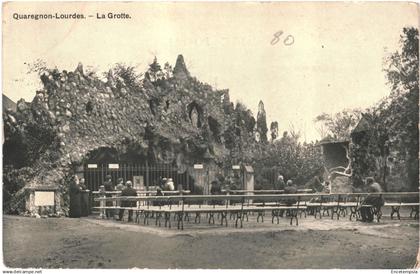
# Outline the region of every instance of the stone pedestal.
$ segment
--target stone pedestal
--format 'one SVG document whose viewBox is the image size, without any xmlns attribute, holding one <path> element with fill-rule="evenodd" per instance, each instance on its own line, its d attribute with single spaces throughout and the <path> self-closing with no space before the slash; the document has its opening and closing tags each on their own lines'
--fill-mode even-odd
<svg viewBox="0 0 420 274">
<path fill-rule="evenodd" d="M 203 194 L 205 195 L 209 193 L 208 185 L 207 181 L 208 181 L 207 171 L 207 167 L 202 166 L 204 167 L 200 169 L 198 169 L 196 168 L 191 170 L 191 173 L 190 173 L 193 178 L 196 185 L 200 186 L 203 190 Z"/>
<path fill-rule="evenodd" d="M 249 166 L 245 165 L 244 168 L 244 189 L 250 191 L 254 191 L 254 171 L 252 166 Z"/>
<path fill-rule="evenodd" d="M 248 191 L 254 191 L 254 171 L 252 166 L 244 165 L 244 170 L 243 168 L 244 175 L 243 173 L 244 179 L 244 189 Z M 252 192 L 247 192 L 247 195 L 254 195 L 254 193 Z M 250 203 L 252 203 L 252 200 L 249 200 Z"/>
<path fill-rule="evenodd" d="M 52 209 L 52 213 L 58 215 L 63 215 L 61 207 L 61 195 L 57 187 L 53 186 L 38 186 L 36 187 L 28 187 L 25 189 L 26 193 L 25 200 L 26 198 L 25 204 L 26 210 L 31 216 L 35 216 L 43 213 L 42 210 L 47 208 Z"/>
</svg>

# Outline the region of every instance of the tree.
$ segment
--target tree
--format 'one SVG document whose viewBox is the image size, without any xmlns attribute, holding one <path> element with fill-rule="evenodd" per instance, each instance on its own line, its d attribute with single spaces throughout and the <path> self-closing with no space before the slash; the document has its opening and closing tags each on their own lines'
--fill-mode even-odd
<svg viewBox="0 0 420 274">
<path fill-rule="evenodd" d="M 243 103 L 239 102 L 238 101 L 235 108 L 236 118 L 236 124 L 240 127 L 244 128 L 248 132 L 252 132 L 254 128 L 256 123 L 252 113 Z"/>
<path fill-rule="evenodd" d="M 173 69 L 171 65 L 167 62 L 164 65 L 164 75 L 165 79 L 170 79 L 173 75 Z"/>
<path fill-rule="evenodd" d="M 157 61 L 157 59 L 155 55 L 153 62 L 149 65 L 149 68 L 147 72 L 149 76 L 150 80 L 150 81 L 155 82 L 163 77 L 163 73 L 160 65 Z"/>
<path fill-rule="evenodd" d="M 400 49 L 384 57 L 384 70 L 391 90 L 390 95 L 382 100 L 374 107 L 366 111 L 364 118 L 368 124 L 368 129 L 365 133 L 354 135 L 354 148 L 352 154 L 353 161 L 354 183 L 359 184 L 365 176 L 374 176 L 386 189 L 390 186 L 394 189 L 416 190 L 418 185 L 418 149 L 419 143 L 418 126 L 418 103 L 419 99 L 418 78 L 418 30 L 414 28 L 404 28 L 400 40 Z M 388 183 L 389 165 L 393 165 L 394 181 Z M 389 185 L 393 182 L 398 185 Z"/>
<path fill-rule="evenodd" d="M 266 119 L 266 113 L 265 111 L 263 102 L 260 100 L 258 107 L 257 122 L 257 133 L 258 131 L 260 135 L 260 139 L 262 143 L 266 143 L 267 141 L 267 131 L 268 131 Z"/>
<path fill-rule="evenodd" d="M 141 82 L 141 78 L 143 75 L 136 72 L 136 68 L 133 66 L 129 66 L 121 63 L 117 63 L 113 69 L 112 67 L 111 73 L 115 79 L 117 88 L 120 89 L 124 87 L 128 87 L 131 90 L 136 91 L 140 91 L 142 85 Z"/>
<path fill-rule="evenodd" d="M 388 82 L 391 87 L 391 95 L 378 106 L 379 112 L 382 114 L 384 121 L 383 125 L 388 134 L 388 142 L 387 146 L 397 150 L 401 155 L 405 155 L 406 167 L 410 183 L 412 190 L 417 189 L 418 183 L 418 159 L 419 137 L 418 129 L 419 117 L 418 107 L 419 97 L 419 52 L 418 29 L 412 27 L 408 28 L 404 28 L 400 38 L 400 49 L 387 56 L 384 61 L 384 69 Z"/>
<path fill-rule="evenodd" d="M 273 141 L 277 139 L 278 135 L 278 122 L 276 121 L 272 122 L 271 122 L 270 126 L 271 140 Z"/>
<path fill-rule="evenodd" d="M 411 91 L 418 90 L 419 57 L 418 54 L 419 48 L 418 33 L 418 29 L 411 27 L 409 28 L 403 28 L 403 32 L 400 36 L 400 43 L 401 49 L 385 57 L 384 62 L 384 69 L 387 78 L 392 90 L 391 96 Z"/>
<path fill-rule="evenodd" d="M 318 130 L 320 133 L 322 138 L 329 136 L 336 140 L 346 140 L 350 139 L 351 130 L 352 131 L 359 121 L 362 113 L 360 109 L 346 109 L 333 115 L 323 113 L 315 118 L 313 122 L 320 124 Z"/>
<path fill-rule="evenodd" d="M 302 145 L 299 141 L 299 135 L 291 135 L 287 132 L 284 132 L 282 137 L 268 144 L 262 145 L 262 152 L 254 154 L 254 160 L 253 164 L 255 172 L 256 187 L 272 189 L 274 181 L 280 173 L 286 179 L 292 179 L 297 185 L 303 185 L 307 183 L 315 176 L 319 176 L 322 169 L 322 157 L 320 147 L 313 143 Z"/>
</svg>

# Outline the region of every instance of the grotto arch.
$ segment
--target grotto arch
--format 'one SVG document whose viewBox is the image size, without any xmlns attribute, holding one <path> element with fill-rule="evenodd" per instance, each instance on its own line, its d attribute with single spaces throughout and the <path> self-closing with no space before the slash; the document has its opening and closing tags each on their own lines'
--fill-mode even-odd
<svg viewBox="0 0 420 274">
<path fill-rule="evenodd" d="M 124 181 L 132 181 L 135 188 L 139 190 L 155 190 L 160 182 L 160 177 L 173 178 L 175 183 L 175 187 L 185 189 L 191 190 L 194 184 L 194 179 L 189 173 L 187 169 L 181 171 L 173 161 L 156 161 L 150 157 L 151 150 L 144 153 L 138 151 L 134 145 L 129 148 L 123 148 L 119 147 L 100 147 L 92 150 L 87 153 L 81 165 L 76 168 L 76 174 L 80 177 L 85 178 L 85 182 L 88 189 L 92 191 L 98 191 L 100 185 L 103 185 L 106 175 L 111 175 L 113 186 L 115 187 L 119 178 L 123 178 Z M 168 157 L 166 150 L 161 150 L 162 157 Z"/>
<path fill-rule="evenodd" d="M 130 87 L 124 87 L 125 96 L 117 95 L 119 80 L 111 74 L 106 81 L 84 73 L 82 63 L 73 71 L 63 71 L 47 69 L 40 76 L 44 87 L 37 91 L 36 99 L 29 103 L 22 100 L 17 103 L 17 111 L 5 116 L 5 132 L 6 137 L 15 137 L 11 134 L 17 130 L 21 135 L 31 131 L 31 125 L 37 129 L 44 128 L 53 135 L 53 142 L 45 142 L 46 138 L 29 138 L 24 143 L 17 139 L 7 150 L 7 164 L 15 169 L 26 164 L 23 160 L 12 158 L 17 151 L 14 147 L 25 149 L 25 143 L 32 147 L 38 147 L 34 139 L 40 139 L 47 145 L 29 167 L 23 179 L 27 187 L 41 187 L 49 185 L 59 188 L 64 210 L 68 205 L 66 200 L 68 187 L 74 173 L 84 173 L 84 165 L 117 163 L 121 165 L 158 166 L 171 166 L 170 170 L 177 173 L 165 175 L 175 177 L 178 172 L 177 167 L 182 166 L 181 172 L 187 169 L 190 175 L 195 173 L 191 169 L 195 163 L 208 162 L 203 157 L 206 148 L 211 147 L 215 140 L 211 138 L 207 141 L 208 126 L 207 110 L 211 110 L 216 121 L 223 125 L 223 106 L 217 93 L 192 78 L 169 78 L 159 90 L 153 85 L 143 84 L 140 93 Z M 170 143 L 170 149 L 163 148 L 155 161 L 151 157 L 154 153 L 152 148 L 159 148 L 163 138 Z M 12 204 L 18 204 L 25 190 L 23 186 L 14 191 Z M 223 146 L 220 150 L 209 151 L 219 162 L 223 159 Z M 180 153 L 184 153 L 183 165 L 177 165 L 175 159 Z M 179 90 L 185 90 L 187 94 L 172 92 L 172 86 Z M 151 171 L 149 179 L 144 181 L 154 184 Z M 91 172 L 99 176 L 99 170 L 92 168 Z M 217 126 L 212 126 L 212 131 L 217 136 Z M 223 103 L 231 105 L 226 95 Z M 196 149 L 204 152 L 197 154 Z M 168 113 L 161 113 L 167 108 Z M 34 133 L 30 136 L 40 136 Z M 166 95 L 163 97 L 156 94 Z"/>
</svg>

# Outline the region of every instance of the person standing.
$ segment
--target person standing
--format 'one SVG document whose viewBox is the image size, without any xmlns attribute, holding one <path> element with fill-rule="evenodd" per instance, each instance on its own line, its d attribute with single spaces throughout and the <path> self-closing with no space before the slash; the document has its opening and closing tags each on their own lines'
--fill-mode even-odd
<svg viewBox="0 0 420 274">
<path fill-rule="evenodd" d="M 79 185 L 81 189 L 82 190 L 86 190 L 87 188 L 86 183 L 85 185 L 85 180 L 86 179 L 82 178 L 81 177 Z"/>
<path fill-rule="evenodd" d="M 83 179 L 82 177 L 79 184 L 80 190 L 81 209 L 81 216 L 85 217 L 89 215 L 90 211 L 89 200 L 89 191 L 86 186 L 84 177 Z"/>
<path fill-rule="evenodd" d="M 120 178 L 117 179 L 117 183 L 116 187 L 115 187 L 117 191 L 122 191 L 125 187 L 124 183 L 124 179 L 120 177 Z M 121 201 L 119 200 L 118 201 L 117 199 L 116 204 L 118 208 L 121 204 Z"/>
<path fill-rule="evenodd" d="M 218 181 L 215 180 L 211 182 L 210 194 L 213 195 L 221 195 L 221 187 Z M 211 200 L 210 203 L 210 204 L 215 205 L 220 204 L 224 201 Z"/>
<path fill-rule="evenodd" d="M 126 184 L 126 188 L 122 190 L 121 197 L 136 197 L 137 195 L 136 189 L 132 188 L 132 183 L 131 181 L 127 181 Z M 121 200 L 121 207 L 134 207 L 136 206 L 136 201 Z M 134 210 L 130 209 L 128 211 L 128 222 L 132 222 L 133 211 Z M 125 209 L 123 208 L 119 210 L 119 216 L 118 221 L 121 221 L 123 217 Z"/>
<path fill-rule="evenodd" d="M 122 191 L 125 187 L 124 183 L 124 179 L 122 178 L 118 178 L 116 188 L 117 191 Z"/>
<path fill-rule="evenodd" d="M 114 191 L 114 187 L 112 182 L 112 178 L 111 175 L 106 175 L 104 185 L 106 193 L 107 192 Z M 106 209 L 106 217 L 109 218 L 113 218 L 114 216 L 114 210 L 110 209 Z M 106 206 L 108 207 L 112 207 L 113 205 L 113 201 L 106 201 Z M 112 194 L 108 193 L 108 194 L 104 195 L 108 198 L 112 197 Z"/>
<path fill-rule="evenodd" d="M 163 190 L 165 189 L 166 181 L 167 183 L 167 179 L 168 178 L 164 177 L 160 179 L 159 182 L 159 187 Z"/>
<path fill-rule="evenodd" d="M 72 218 L 80 218 L 81 216 L 81 189 L 79 185 L 79 180 L 77 175 L 74 175 L 71 182 L 69 190 L 70 200 L 69 213 L 69 217 Z"/>
</svg>

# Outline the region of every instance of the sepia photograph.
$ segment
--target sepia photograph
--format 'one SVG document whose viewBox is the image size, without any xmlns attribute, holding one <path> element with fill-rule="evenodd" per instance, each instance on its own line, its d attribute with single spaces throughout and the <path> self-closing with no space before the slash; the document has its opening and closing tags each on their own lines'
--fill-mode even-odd
<svg viewBox="0 0 420 274">
<path fill-rule="evenodd" d="M 2 273 L 38 273 L 60 269 L 137 269 L 225 270 L 230 269 L 314 270 L 379 269 L 387 273 L 419 273 L 419 8 L 414 2 L 51 2 L 11 2 L 2 3 Z"/>
</svg>

